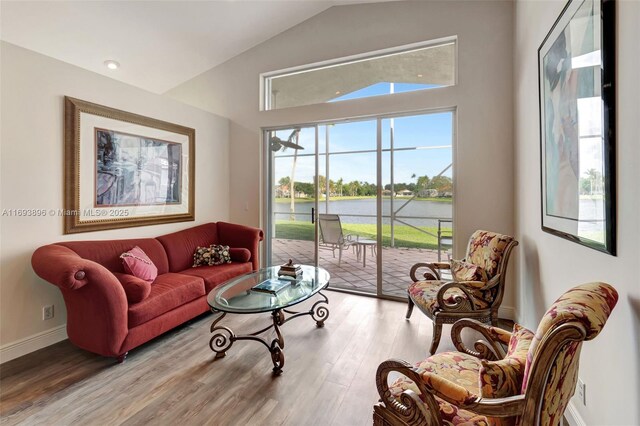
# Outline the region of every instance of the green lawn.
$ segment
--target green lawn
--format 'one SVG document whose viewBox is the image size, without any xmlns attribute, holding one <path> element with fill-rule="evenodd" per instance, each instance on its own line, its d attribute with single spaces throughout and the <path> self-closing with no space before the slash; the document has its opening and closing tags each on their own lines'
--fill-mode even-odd
<svg viewBox="0 0 640 426">
<path fill-rule="evenodd" d="M 394 227 L 395 247 L 437 249 L 437 227 L 419 227 L 435 236 L 420 232 L 413 228 L 405 225 L 397 225 Z M 314 225 L 308 222 L 280 221 L 276 221 L 276 238 L 305 240 L 312 241 L 314 238 Z M 354 234 L 364 238 L 375 239 L 377 232 L 376 224 L 358 224 L 342 223 L 343 231 L 346 234 Z M 390 246 L 390 225 L 383 225 L 383 246 Z"/>
</svg>

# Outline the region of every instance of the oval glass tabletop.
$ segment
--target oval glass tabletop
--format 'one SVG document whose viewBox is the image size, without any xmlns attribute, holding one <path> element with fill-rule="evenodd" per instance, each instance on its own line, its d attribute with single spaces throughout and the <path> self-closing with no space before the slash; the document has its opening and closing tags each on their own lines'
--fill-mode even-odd
<svg viewBox="0 0 640 426">
<path fill-rule="evenodd" d="M 301 265 L 302 275 L 296 279 L 284 277 L 278 277 L 279 266 L 266 268 L 240 276 L 228 281 L 210 292 L 207 298 L 208 303 L 214 310 L 231 313 L 253 313 L 268 312 L 289 307 L 306 300 L 328 286 L 330 277 L 329 273 L 324 268 L 305 265 Z M 270 292 L 264 290 L 260 292 L 257 286 L 263 287 L 270 287 Z"/>
</svg>

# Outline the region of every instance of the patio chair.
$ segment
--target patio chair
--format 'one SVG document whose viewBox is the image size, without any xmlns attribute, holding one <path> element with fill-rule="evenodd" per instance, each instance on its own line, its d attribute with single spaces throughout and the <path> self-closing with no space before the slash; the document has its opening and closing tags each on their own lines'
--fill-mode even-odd
<svg viewBox="0 0 640 426">
<path fill-rule="evenodd" d="M 465 259 L 431 263 L 417 263 L 410 269 L 410 277 L 414 282 L 408 287 L 408 307 L 406 318 L 409 319 L 415 305 L 433 321 L 433 334 L 430 353 L 434 355 L 440 340 L 443 324 L 452 324 L 460 318 L 472 318 L 482 322 L 497 325 L 499 308 L 503 297 L 508 262 L 512 249 L 519 243 L 510 236 L 487 231 L 477 230 L 470 238 Z M 453 280 L 449 281 L 442 280 L 441 270 L 450 270 Z M 428 269 L 421 279 L 416 276 L 416 271 L 423 267 Z"/>
<path fill-rule="evenodd" d="M 320 236 L 319 248 L 332 250 L 334 259 L 335 257 L 335 250 L 338 250 L 338 259 L 340 265 L 343 250 L 354 246 L 359 236 L 350 234 L 344 235 L 339 215 L 335 214 L 318 214 L 318 220 Z"/>
<path fill-rule="evenodd" d="M 381 363 L 377 370 L 376 381 L 380 402 L 374 405 L 373 424 L 377 426 L 404 425 L 436 426 L 473 425 L 558 426 L 563 424 L 563 414 L 576 387 L 580 352 L 583 341 L 592 340 L 600 333 L 618 300 L 618 293 L 607 283 L 595 282 L 574 287 L 560 296 L 541 319 L 535 334 L 518 324 L 510 332 L 469 319 L 458 320 L 453 326 L 452 338 L 457 351 L 440 353 L 414 365 L 401 360 L 390 359 Z M 479 332 L 483 339 L 476 342 L 473 349 L 467 348 L 461 338 L 462 331 L 469 329 Z M 390 384 L 390 376 L 402 375 Z"/>
</svg>

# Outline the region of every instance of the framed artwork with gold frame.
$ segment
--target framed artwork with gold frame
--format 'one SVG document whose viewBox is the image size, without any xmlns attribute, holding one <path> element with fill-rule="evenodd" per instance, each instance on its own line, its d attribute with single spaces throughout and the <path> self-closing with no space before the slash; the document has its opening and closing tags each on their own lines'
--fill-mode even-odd
<svg viewBox="0 0 640 426">
<path fill-rule="evenodd" d="M 65 97 L 65 191 L 64 234 L 195 220 L 195 129 L 69 97 Z"/>
</svg>

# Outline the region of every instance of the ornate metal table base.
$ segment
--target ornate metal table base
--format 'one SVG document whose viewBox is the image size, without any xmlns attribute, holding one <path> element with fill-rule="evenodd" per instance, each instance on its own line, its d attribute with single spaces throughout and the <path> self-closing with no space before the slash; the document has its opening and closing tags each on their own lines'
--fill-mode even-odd
<svg viewBox="0 0 640 426">
<path fill-rule="evenodd" d="M 285 309 L 277 309 L 271 312 L 272 324 L 262 329 L 247 335 L 236 335 L 229 327 L 217 325 L 228 313 L 224 312 L 214 320 L 210 329 L 211 333 L 214 333 L 210 340 L 209 345 L 212 351 L 216 352 L 216 359 L 224 357 L 229 349 L 235 341 L 244 340 L 252 340 L 262 343 L 270 351 L 273 364 L 273 374 L 280 375 L 285 362 L 284 351 L 284 339 L 280 331 L 279 327 L 285 323 L 293 319 L 301 316 L 310 315 L 316 322 L 318 328 L 324 327 L 324 323 L 329 315 L 328 298 L 319 291 L 318 294 L 322 299 L 315 302 L 309 311 L 303 312 L 298 312 Z M 270 342 L 259 335 L 273 328 L 277 336 Z M 285 313 L 291 315 L 285 319 Z M 220 312 L 214 309 L 211 310 L 215 313 Z"/>
</svg>

